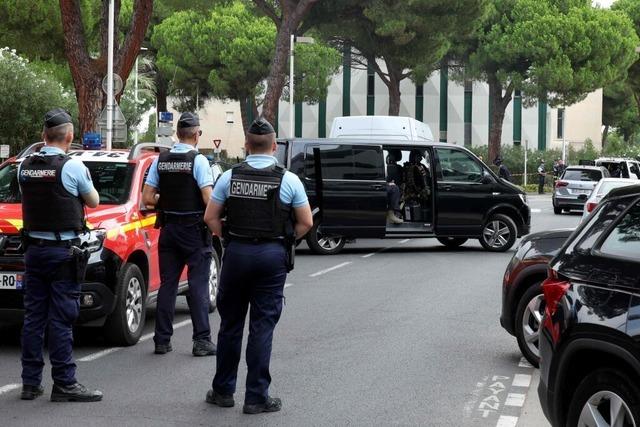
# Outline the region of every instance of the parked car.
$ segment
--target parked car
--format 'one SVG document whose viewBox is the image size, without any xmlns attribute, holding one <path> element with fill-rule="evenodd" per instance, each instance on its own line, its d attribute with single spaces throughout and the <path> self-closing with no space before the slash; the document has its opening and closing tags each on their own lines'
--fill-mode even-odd
<svg viewBox="0 0 640 427">
<path fill-rule="evenodd" d="M 158 152 L 169 147 L 150 143 L 140 143 L 128 151 L 70 151 L 70 155 L 83 161 L 91 173 L 93 182 L 100 196 L 100 206 L 94 209 L 87 209 L 87 221 L 92 233 L 83 239 L 82 246 L 92 251 L 85 279 L 81 284 L 80 309 L 78 324 L 103 328 L 105 336 L 115 345 L 132 345 L 138 341 L 144 328 L 146 307 L 156 299 L 160 283 L 158 259 L 158 230 L 154 228 L 156 217 L 155 212 L 146 210 L 141 200 L 142 188 L 147 173 Z M 22 321 L 24 312 L 23 307 L 22 276 L 24 271 L 24 256 L 20 233 L 22 226 L 21 196 L 18 185 L 17 168 L 23 158 L 12 158 L 0 168 L 0 322 Z M 211 266 L 210 286 L 210 310 L 214 311 L 218 280 L 219 261 L 222 249 L 219 239 L 214 236 L 214 254 Z M 188 286 L 185 273 L 178 288 L 180 293 L 187 292 Z M 33 148 L 24 152 L 38 151 Z"/>
<path fill-rule="evenodd" d="M 601 166 L 569 166 L 563 173 L 559 180 L 555 181 L 555 188 L 552 197 L 553 210 L 555 214 L 560 214 L 564 211 L 575 210 L 583 210 L 585 203 L 598 181 L 602 179 L 610 176 L 608 170 Z"/>
<path fill-rule="evenodd" d="M 500 252 L 511 248 L 518 237 L 528 234 L 530 229 L 530 211 L 525 194 L 520 188 L 500 179 L 474 155 L 463 147 L 447 144 L 418 141 L 321 139 L 280 140 L 277 155 L 279 162 L 300 177 L 307 191 L 314 214 L 314 227 L 305 238 L 311 250 L 319 254 L 334 254 L 341 251 L 346 242 L 358 238 L 436 238 L 447 247 L 458 247 L 471 238 L 478 239 L 486 250 Z M 423 186 L 419 191 L 405 183 L 401 187 L 403 194 L 402 224 L 387 224 L 387 174 L 391 167 L 407 175 Z M 390 159 L 414 159 L 400 166 Z"/>
<path fill-rule="evenodd" d="M 544 413 L 553 426 L 640 426 L 640 281 L 640 185 L 614 189 L 567 241 L 550 264 L 549 276 L 542 285 L 546 305 L 540 333 L 540 380 L 538 392 Z"/>
<path fill-rule="evenodd" d="M 563 244 L 573 231 L 573 229 L 560 229 L 530 234 L 522 239 L 504 274 L 502 289 L 502 309 L 500 319 L 501 326 L 510 334 L 516 337 L 520 349 L 523 355 L 533 366 L 537 367 L 539 363 L 539 339 L 538 334 L 545 305 L 543 300 L 541 284 L 547 278 L 548 263 L 559 251 Z"/>
<path fill-rule="evenodd" d="M 638 183 L 632 180 L 621 178 L 604 178 L 599 181 L 589 197 L 586 201 L 582 220 L 584 221 L 606 195 L 613 189 L 636 184 Z"/>
<path fill-rule="evenodd" d="M 624 178 L 634 180 L 640 180 L 640 164 L 637 160 L 628 158 L 616 158 L 602 157 L 604 158 L 599 158 L 594 161 L 595 165 L 605 167 L 609 172 L 611 177 L 618 178 Z"/>
</svg>

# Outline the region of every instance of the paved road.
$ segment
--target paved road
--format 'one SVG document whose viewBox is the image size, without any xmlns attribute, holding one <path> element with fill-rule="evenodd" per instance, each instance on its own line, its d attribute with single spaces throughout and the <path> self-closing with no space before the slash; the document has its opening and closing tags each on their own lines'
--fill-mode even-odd
<svg viewBox="0 0 640 427">
<path fill-rule="evenodd" d="M 302 249 L 294 273 L 289 275 L 285 309 L 275 337 L 272 364 L 272 394 L 283 399 L 284 407 L 281 413 L 253 416 L 241 415 L 240 404 L 230 410 L 214 407 L 203 402 L 214 371 L 215 359 L 191 357 L 191 329 L 184 301 L 180 298 L 173 342 L 174 352 L 164 356 L 154 356 L 150 333 L 137 346 L 113 350 L 91 329 L 78 332 L 76 351 L 79 379 L 88 385 L 100 387 L 105 393 L 104 402 L 91 404 L 53 404 L 45 398 L 23 403 L 12 385 L 19 383 L 19 341 L 10 329 L 0 329 L 0 426 L 111 426 L 238 425 L 275 426 L 342 425 L 503 426 L 514 426 L 524 410 L 528 426 L 545 425 L 530 392 L 526 399 L 534 370 L 522 361 L 515 340 L 500 328 L 498 321 L 500 309 L 500 287 L 503 271 L 513 253 L 493 254 L 483 251 L 477 242 L 469 242 L 457 251 L 448 251 L 432 239 L 359 241 L 337 256 L 315 256 Z M 531 197 L 534 231 L 577 225 L 579 215 L 553 215 L 549 198 Z M 245 368 L 242 362 L 236 401 L 242 403 Z M 153 313 L 150 309 L 146 332 L 152 332 Z M 220 320 L 216 313 L 210 318 L 216 332 Z M 49 393 L 51 384 L 47 370 L 44 385 Z"/>
</svg>

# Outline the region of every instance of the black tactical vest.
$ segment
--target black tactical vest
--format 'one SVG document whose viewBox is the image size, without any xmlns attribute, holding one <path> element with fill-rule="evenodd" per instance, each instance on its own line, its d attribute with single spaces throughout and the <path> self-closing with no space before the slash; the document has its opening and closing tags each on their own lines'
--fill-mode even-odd
<svg viewBox="0 0 640 427">
<path fill-rule="evenodd" d="M 291 220 L 291 208 L 282 203 L 280 197 L 280 189 L 285 169 L 276 165 L 262 169 L 255 169 L 245 162 L 232 168 L 229 192 L 229 197 L 226 203 L 227 217 L 226 225 L 229 237 L 256 239 L 279 239 L 293 235 L 293 224 Z"/>
<path fill-rule="evenodd" d="M 21 163 L 19 180 L 22 193 L 22 206 L 24 227 L 25 231 L 46 231 L 50 232 L 73 231 L 79 232 L 85 230 L 85 223 L 84 206 L 82 200 L 65 189 L 62 182 L 62 171 L 64 164 L 71 159 L 65 155 L 31 155 Z"/>
<path fill-rule="evenodd" d="M 159 155 L 158 165 L 157 163 L 159 178 L 159 191 L 160 195 L 159 204 L 159 209 L 164 211 L 187 212 L 204 211 L 206 207 L 203 201 L 201 191 L 193 174 L 195 159 L 199 153 L 194 150 L 184 153 L 180 153 L 164 152 Z"/>
</svg>

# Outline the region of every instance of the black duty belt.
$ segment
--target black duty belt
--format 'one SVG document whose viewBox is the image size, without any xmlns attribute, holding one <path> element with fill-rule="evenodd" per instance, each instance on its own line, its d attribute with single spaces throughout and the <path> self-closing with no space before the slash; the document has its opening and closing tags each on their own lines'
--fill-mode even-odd
<svg viewBox="0 0 640 427">
<path fill-rule="evenodd" d="M 166 224 L 171 224 L 194 225 L 203 222 L 203 213 L 189 214 L 178 214 L 164 213 L 164 220 Z"/>
<path fill-rule="evenodd" d="M 239 236 L 229 235 L 228 238 L 231 241 L 235 241 L 245 243 L 261 244 L 264 243 L 272 243 L 276 242 L 283 243 L 285 242 L 284 236 L 283 238 L 255 238 L 244 236 Z"/>
<path fill-rule="evenodd" d="M 27 237 L 27 241 L 29 245 L 39 246 L 46 247 L 65 247 L 69 248 L 73 246 L 78 246 L 81 244 L 81 240 L 77 238 L 72 239 L 68 240 L 52 240 L 39 238 Z"/>
</svg>

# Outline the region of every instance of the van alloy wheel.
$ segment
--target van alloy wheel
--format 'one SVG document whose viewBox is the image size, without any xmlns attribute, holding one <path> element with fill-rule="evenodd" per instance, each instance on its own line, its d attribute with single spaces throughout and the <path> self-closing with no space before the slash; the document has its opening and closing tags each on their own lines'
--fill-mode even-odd
<svg viewBox="0 0 640 427">
<path fill-rule="evenodd" d="M 325 250 L 330 251 L 335 249 L 339 247 L 342 242 L 343 238 L 340 236 L 323 236 L 321 232 L 318 229 L 317 234 L 317 239 L 319 246 Z"/>
<path fill-rule="evenodd" d="M 538 294 L 526 306 L 522 320 L 522 326 L 523 337 L 527 347 L 532 354 L 539 358 L 539 329 L 541 325 L 544 307 L 544 298 L 542 294 Z"/>
<path fill-rule="evenodd" d="M 627 404 L 620 396 L 613 392 L 605 390 L 596 393 L 591 396 L 585 404 L 581 411 L 578 424 L 579 426 L 598 427 L 636 427 L 637 425 L 632 413 Z"/>
<path fill-rule="evenodd" d="M 511 232 L 507 223 L 499 219 L 495 219 L 487 223 L 483 231 L 483 237 L 488 246 L 496 249 L 500 249 L 508 243 L 511 236 Z"/>
<path fill-rule="evenodd" d="M 128 330 L 133 333 L 137 331 L 140 326 L 142 317 L 143 303 L 142 301 L 143 295 L 141 284 L 137 277 L 131 277 L 127 286 L 126 303 L 126 315 Z"/>
<path fill-rule="evenodd" d="M 321 225 L 319 223 L 315 223 L 312 229 L 307 233 L 306 240 L 309 247 L 313 253 L 321 255 L 333 255 L 339 253 L 343 248 L 345 244 L 345 237 L 338 235 L 325 235 L 322 231 Z"/>
</svg>

